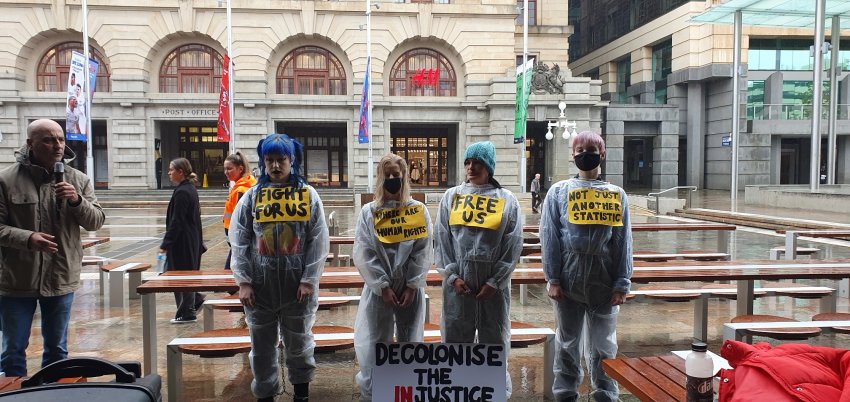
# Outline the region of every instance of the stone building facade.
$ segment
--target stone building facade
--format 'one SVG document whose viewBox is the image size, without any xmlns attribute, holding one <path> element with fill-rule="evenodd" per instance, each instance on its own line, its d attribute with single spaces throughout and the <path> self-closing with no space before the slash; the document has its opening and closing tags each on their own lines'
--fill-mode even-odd
<svg viewBox="0 0 850 402">
<path fill-rule="evenodd" d="M 497 145 L 497 178 L 508 186 L 518 187 L 519 145 L 513 144 L 516 57 L 522 54 L 522 25 L 517 23 L 517 0 L 451 0 L 431 2 L 378 2 L 372 13 L 373 144 L 375 160 L 389 150 L 407 157 L 416 170 L 410 172 L 418 187 L 448 187 L 462 180 L 463 150 L 469 142 L 489 139 Z M 190 159 L 200 175 L 206 174 L 211 188 L 224 184 L 221 162 L 227 155 L 227 144 L 215 142 L 219 80 L 227 41 L 225 8 L 213 0 L 167 0 L 151 3 L 117 0 L 90 0 L 88 22 L 93 57 L 102 64 L 91 108 L 95 179 L 100 188 L 157 188 L 157 156 L 164 161 L 160 178 L 166 187 L 168 161 L 181 155 Z M 255 162 L 257 141 L 270 132 L 282 132 L 301 139 L 305 146 L 306 175 L 316 186 L 366 189 L 368 145 L 357 143 L 360 101 L 366 65 L 365 1 L 234 0 L 232 4 L 236 148 Z M 70 50 L 81 49 L 81 3 L 72 0 L 26 1 L 0 5 L 5 17 L 0 23 L 0 164 L 13 162 L 13 150 L 24 144 L 27 123 L 36 118 L 53 118 L 63 123 L 66 114 L 65 83 Z M 564 94 L 532 94 L 528 130 L 529 171 L 540 171 L 555 181 L 570 173 L 566 141 L 543 141 L 547 122 L 559 116 L 558 103 L 566 100 L 571 120 L 577 120 L 579 129 L 600 129 L 602 108 L 598 81 L 573 77 L 563 68 Z M 567 66 L 567 2 L 560 0 L 533 0 L 533 22 L 529 31 L 529 53 L 549 65 Z"/>
</svg>

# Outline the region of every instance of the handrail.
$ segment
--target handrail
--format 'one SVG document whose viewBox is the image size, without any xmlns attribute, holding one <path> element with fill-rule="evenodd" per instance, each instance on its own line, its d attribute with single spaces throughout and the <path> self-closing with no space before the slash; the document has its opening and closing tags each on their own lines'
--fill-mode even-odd
<svg viewBox="0 0 850 402">
<path fill-rule="evenodd" d="M 666 189 L 659 192 L 650 193 L 646 196 L 651 197 L 655 197 L 656 216 L 660 213 L 659 204 L 659 196 L 665 193 L 670 192 L 675 190 L 677 194 L 679 189 L 687 189 L 692 190 L 686 194 L 687 196 L 685 208 L 689 208 L 691 204 L 692 193 L 698 190 L 696 186 L 678 186 Z"/>
</svg>

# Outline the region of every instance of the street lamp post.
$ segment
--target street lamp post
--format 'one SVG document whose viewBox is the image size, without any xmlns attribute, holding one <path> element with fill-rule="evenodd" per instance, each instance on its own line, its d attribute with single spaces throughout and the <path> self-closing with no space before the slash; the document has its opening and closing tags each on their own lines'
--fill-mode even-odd
<svg viewBox="0 0 850 402">
<path fill-rule="evenodd" d="M 555 121 L 551 121 L 547 122 L 547 132 L 545 136 L 546 140 L 552 140 L 554 137 L 553 128 L 556 132 L 561 133 L 563 139 L 568 140 L 571 136 L 576 134 L 577 122 L 575 121 L 570 122 L 565 115 L 566 103 L 562 101 L 558 105 L 560 112 L 558 119 Z"/>
</svg>

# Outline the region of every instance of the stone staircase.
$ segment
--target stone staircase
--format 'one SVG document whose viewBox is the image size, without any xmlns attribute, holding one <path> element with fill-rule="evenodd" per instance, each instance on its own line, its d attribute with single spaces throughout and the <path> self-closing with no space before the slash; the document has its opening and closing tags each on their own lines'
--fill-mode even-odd
<svg viewBox="0 0 850 402">
<path fill-rule="evenodd" d="M 667 215 L 736 225 L 760 228 L 770 230 L 807 229 L 850 229 L 850 225 L 800 219 L 789 218 L 719 210 L 693 208 L 688 209 L 679 209 Z"/>
</svg>

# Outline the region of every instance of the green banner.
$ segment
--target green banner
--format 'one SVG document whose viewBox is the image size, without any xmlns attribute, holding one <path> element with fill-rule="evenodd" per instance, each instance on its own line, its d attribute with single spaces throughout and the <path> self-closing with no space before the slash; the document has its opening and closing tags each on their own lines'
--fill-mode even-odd
<svg viewBox="0 0 850 402">
<path fill-rule="evenodd" d="M 532 67 L 534 63 L 534 59 L 529 59 L 523 70 L 523 66 L 517 67 L 516 92 L 515 126 L 514 131 L 514 144 L 520 144 L 524 143 L 525 138 L 528 104 L 531 85 L 531 79 Z M 523 91 L 523 79 L 525 82 L 525 91 Z"/>
</svg>

